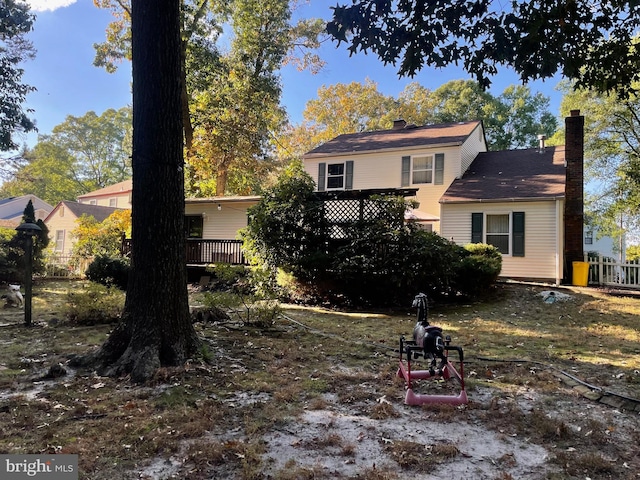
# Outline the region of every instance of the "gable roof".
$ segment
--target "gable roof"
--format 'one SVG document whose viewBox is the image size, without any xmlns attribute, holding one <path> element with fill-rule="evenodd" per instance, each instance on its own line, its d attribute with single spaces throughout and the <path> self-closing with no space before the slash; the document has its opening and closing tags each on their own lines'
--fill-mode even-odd
<svg viewBox="0 0 640 480">
<path fill-rule="evenodd" d="M 115 211 L 122 210 L 114 207 L 110 207 L 80 203 L 69 201 L 60 201 L 45 220 L 45 224 L 61 207 L 65 208 L 77 218 L 80 218 L 83 214 L 85 215 L 94 217 L 98 222 L 102 222 Z"/>
<path fill-rule="evenodd" d="M 132 191 L 132 180 L 130 179 L 96 190 L 82 195 L 77 196 L 78 200 L 86 198 L 90 198 L 102 196 L 106 196 L 115 194 L 119 194 Z"/>
<path fill-rule="evenodd" d="M 28 194 L 16 197 L 11 197 L 0 200 L 0 219 L 5 220 L 11 220 L 18 219 L 18 224 L 28 203 L 31 200 L 35 211 L 42 210 L 46 211 L 48 215 L 54 207 L 32 194 Z"/>
<path fill-rule="evenodd" d="M 346 134 L 340 135 L 308 152 L 302 157 L 306 159 L 310 158 L 327 156 L 356 154 L 373 151 L 421 147 L 428 146 L 461 145 L 481 124 L 480 120 L 447 124 L 442 124 L 419 126 L 408 125 L 403 128 Z"/>
<path fill-rule="evenodd" d="M 513 150 L 479 153 L 468 169 L 461 178 L 455 180 L 440 199 L 440 203 L 519 201 L 539 199 L 545 200 L 564 197 L 565 193 L 565 146 L 546 147 L 544 153 L 540 153 L 538 149 Z"/>
</svg>

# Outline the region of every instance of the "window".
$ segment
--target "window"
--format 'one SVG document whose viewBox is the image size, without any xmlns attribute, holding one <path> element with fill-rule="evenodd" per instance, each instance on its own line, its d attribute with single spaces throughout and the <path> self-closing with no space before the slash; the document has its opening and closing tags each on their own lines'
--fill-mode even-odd
<svg viewBox="0 0 640 480">
<path fill-rule="evenodd" d="M 433 171 L 433 156 L 424 156 L 420 157 L 413 157 L 412 176 L 412 184 L 419 184 L 432 183 Z"/>
<path fill-rule="evenodd" d="M 503 254 L 509 254 L 509 245 L 510 229 L 509 214 L 500 214 L 498 215 L 486 215 L 486 243 L 494 246 Z"/>
<path fill-rule="evenodd" d="M 329 164 L 323 163 L 319 163 L 317 187 L 318 185 L 318 191 L 333 190 L 351 190 L 353 187 L 353 177 L 354 161 L 345 161 L 347 162 Z"/>
<path fill-rule="evenodd" d="M 329 164 L 327 167 L 327 189 L 342 189 L 344 186 L 344 164 L 342 163 L 340 164 Z"/>
<path fill-rule="evenodd" d="M 93 199 L 92 198 L 89 202 L 90 205 L 97 205 L 97 200 Z"/>
<path fill-rule="evenodd" d="M 402 157 L 401 186 L 406 187 L 413 185 L 427 184 L 442 185 L 444 182 L 444 153 L 438 153 L 434 155 L 406 156 Z"/>
<path fill-rule="evenodd" d="M 62 252 L 64 248 L 64 230 L 56 230 L 55 237 L 55 244 L 54 251 L 57 252 Z"/>
<path fill-rule="evenodd" d="M 185 217 L 185 223 L 184 221 L 185 229 L 185 234 L 186 238 L 197 238 L 201 239 L 203 236 L 203 219 L 201 215 L 190 215 Z"/>
<path fill-rule="evenodd" d="M 594 244 L 593 243 L 593 231 L 590 230 L 585 232 L 585 236 L 584 243 L 588 245 Z"/>
<path fill-rule="evenodd" d="M 517 257 L 525 257 L 525 216 L 524 212 L 512 212 L 510 213 L 493 213 L 489 214 L 479 213 L 472 213 L 471 226 L 471 239 L 472 243 L 486 243 L 494 246 L 504 255 L 509 255 Z"/>
<path fill-rule="evenodd" d="M 109 201 L 109 207 L 117 207 L 117 198 L 110 198 Z"/>
</svg>

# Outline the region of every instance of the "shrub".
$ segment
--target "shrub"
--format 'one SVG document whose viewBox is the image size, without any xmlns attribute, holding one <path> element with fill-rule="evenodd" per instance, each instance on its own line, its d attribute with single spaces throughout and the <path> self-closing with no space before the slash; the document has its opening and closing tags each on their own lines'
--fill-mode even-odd
<svg viewBox="0 0 640 480">
<path fill-rule="evenodd" d="M 87 269 L 86 274 L 88 279 L 108 287 L 114 286 L 122 290 L 126 290 L 130 268 L 129 260 L 123 257 L 113 257 L 101 255 L 96 257 Z"/>
<path fill-rule="evenodd" d="M 463 257 L 458 265 L 455 280 L 455 286 L 458 292 L 465 296 L 473 297 L 486 293 L 495 283 L 501 271 L 502 265 L 502 256 L 495 246 L 485 244 L 469 244 L 464 247 L 468 254 Z"/>
<path fill-rule="evenodd" d="M 67 295 L 67 308 L 66 315 L 70 323 L 81 325 L 89 325 L 114 323 L 119 321 L 124 307 L 125 295 L 121 290 L 112 288 L 96 283 L 90 282 L 80 291 L 69 292 Z"/>
</svg>

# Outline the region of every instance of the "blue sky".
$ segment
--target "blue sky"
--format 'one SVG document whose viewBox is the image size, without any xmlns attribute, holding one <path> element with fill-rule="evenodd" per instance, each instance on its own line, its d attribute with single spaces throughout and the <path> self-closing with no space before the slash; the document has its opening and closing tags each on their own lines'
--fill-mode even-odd
<svg viewBox="0 0 640 480">
<path fill-rule="evenodd" d="M 112 18 L 108 11 L 96 8 L 91 0 L 27 0 L 37 17 L 30 38 L 37 50 L 36 59 L 25 63 L 24 81 L 38 89 L 27 98 L 27 107 L 32 108 L 40 134 L 49 134 L 53 127 L 63 122 L 67 115 L 80 116 L 91 110 L 99 114 L 109 108 L 120 108 L 131 103 L 131 64 L 124 62 L 115 74 L 110 74 L 92 64 L 94 56 L 93 44 L 104 41 L 106 27 Z M 318 88 L 338 83 L 363 82 L 368 78 L 377 83 L 379 91 L 387 95 L 397 96 L 409 82 L 415 81 L 432 90 L 451 80 L 470 78 L 462 69 L 451 67 L 441 70 L 426 68 L 413 78 L 399 79 L 393 66 L 385 66 L 373 55 L 360 54 L 350 57 L 344 44 L 337 48 L 335 43 L 326 42 L 319 52 L 328 65 L 319 73 L 314 75 L 307 72 L 298 72 L 294 67 L 285 67 L 282 72 L 283 94 L 282 100 L 292 122 L 297 123 L 302 120 L 302 112 L 307 101 L 315 98 Z M 330 7 L 336 5 L 336 0 L 313 0 L 313 4 L 301 5 L 295 15 L 328 19 L 331 15 Z M 530 83 L 531 90 L 551 97 L 551 111 L 558 115 L 560 97 L 555 88 L 557 80 Z M 495 78 L 491 93 L 498 94 L 507 86 L 518 82 L 518 78 L 508 71 L 503 71 Z M 27 137 L 27 143 L 32 146 L 38 138 L 35 134 Z"/>
</svg>

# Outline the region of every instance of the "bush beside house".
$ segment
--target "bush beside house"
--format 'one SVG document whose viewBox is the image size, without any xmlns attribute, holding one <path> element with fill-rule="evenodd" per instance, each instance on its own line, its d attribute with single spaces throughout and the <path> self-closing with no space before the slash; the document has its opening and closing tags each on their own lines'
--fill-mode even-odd
<svg viewBox="0 0 640 480">
<path fill-rule="evenodd" d="M 385 306 L 404 305 L 419 292 L 427 293 L 430 297 L 473 296 L 483 293 L 494 284 L 501 270 L 501 255 L 493 246 L 485 245 L 464 248 L 434 233 L 419 230 L 415 225 L 404 223 L 404 211 L 409 206 L 402 197 L 375 197 L 367 201 L 375 203 L 375 215 L 365 216 L 350 224 L 340 223 L 338 227 L 327 219 L 322 203 L 314 192 L 314 183 L 300 166 L 292 165 L 280 178 L 275 186 L 265 193 L 263 200 L 249 210 L 251 220 L 248 227 L 242 232 L 245 252 L 254 265 L 265 266 L 273 271 L 280 269 L 295 277 L 297 290 L 320 301 L 358 306 Z"/>
</svg>

